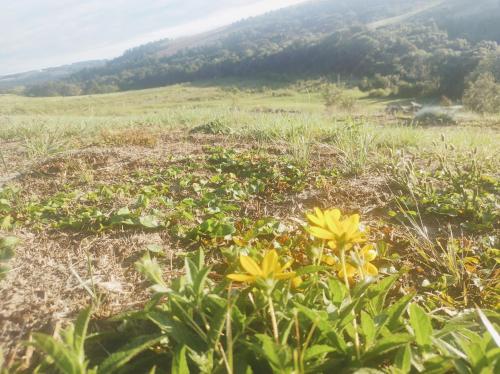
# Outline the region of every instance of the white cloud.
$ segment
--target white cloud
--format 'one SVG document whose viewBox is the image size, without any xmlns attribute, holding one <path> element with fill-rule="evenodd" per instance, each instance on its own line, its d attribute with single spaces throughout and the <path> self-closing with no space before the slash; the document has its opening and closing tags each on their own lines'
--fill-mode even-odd
<svg viewBox="0 0 500 374">
<path fill-rule="evenodd" d="M 0 17 L 0 75 L 93 59 L 111 58 L 119 55 L 126 49 L 154 40 L 197 34 L 251 16 L 257 15 L 267 11 L 303 2 L 304 0 L 152 0 L 15 0 L 1 6 Z"/>
</svg>

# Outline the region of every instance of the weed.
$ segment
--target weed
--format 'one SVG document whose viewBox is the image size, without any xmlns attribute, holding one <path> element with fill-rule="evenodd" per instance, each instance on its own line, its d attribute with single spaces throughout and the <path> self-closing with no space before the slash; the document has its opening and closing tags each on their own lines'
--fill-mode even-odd
<svg viewBox="0 0 500 374">
<path fill-rule="evenodd" d="M 497 225 L 500 213 L 498 209 L 499 182 L 494 176 L 486 175 L 474 152 L 464 156 L 458 156 L 458 160 L 452 160 L 446 153 L 438 156 L 438 163 L 431 172 L 418 167 L 411 159 L 402 157 L 392 168 L 391 172 L 397 185 L 407 193 L 399 197 L 400 203 L 415 213 L 418 205 L 420 211 L 423 215 L 447 218 L 449 223 L 458 222 L 464 230 L 484 231 L 491 230 Z"/>
<path fill-rule="evenodd" d="M 47 132 L 40 132 L 37 136 L 27 137 L 24 140 L 24 148 L 29 158 L 33 159 L 42 158 L 58 153 L 62 151 L 66 148 L 67 144 L 65 140 L 56 132 L 49 131 Z"/>
<path fill-rule="evenodd" d="M 193 134 L 201 133 L 203 134 L 220 135 L 229 135 L 233 133 L 232 129 L 221 121 L 219 120 L 214 120 L 202 125 L 195 127 L 189 131 Z"/>
<path fill-rule="evenodd" d="M 375 137 L 367 128 L 363 123 L 352 121 L 339 126 L 333 130 L 328 139 L 335 146 L 339 153 L 340 160 L 342 164 L 342 171 L 347 176 L 359 175 L 366 171 L 369 159 L 370 153 L 372 151 Z"/>
</svg>

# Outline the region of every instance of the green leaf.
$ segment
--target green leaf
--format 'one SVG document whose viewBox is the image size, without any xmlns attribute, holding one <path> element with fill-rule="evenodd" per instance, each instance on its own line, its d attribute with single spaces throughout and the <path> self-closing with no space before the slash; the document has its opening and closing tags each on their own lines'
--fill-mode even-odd
<svg viewBox="0 0 500 374">
<path fill-rule="evenodd" d="M 62 373 L 69 374 L 84 374 L 84 368 L 79 367 L 78 359 L 72 355 L 72 352 L 62 343 L 47 335 L 38 333 L 33 333 L 33 346 L 42 351 L 53 360 L 55 365 Z"/>
<path fill-rule="evenodd" d="M 211 268 L 209 267 L 204 267 L 200 269 L 196 275 L 195 279 L 193 281 L 193 291 L 200 297 L 203 293 L 207 279 L 209 272 L 210 274 Z"/>
<path fill-rule="evenodd" d="M 122 367 L 134 358 L 152 346 L 159 343 L 164 338 L 163 334 L 151 334 L 149 335 L 144 335 L 133 339 L 127 344 L 115 353 L 111 355 L 100 365 L 99 364 L 98 374 L 105 374 L 110 373 Z"/>
<path fill-rule="evenodd" d="M 145 216 L 141 216 L 139 219 L 139 221 L 140 225 L 146 228 L 155 229 L 161 226 L 160 225 L 160 224 L 157 217 L 153 215 L 149 215 Z"/>
<path fill-rule="evenodd" d="M 373 320 L 370 316 L 369 314 L 362 310 L 361 315 L 361 326 L 362 332 L 365 337 L 366 341 L 366 348 L 369 349 L 373 343 L 376 335 L 376 328 Z"/>
<path fill-rule="evenodd" d="M 373 310 L 373 314 L 378 314 L 384 309 L 385 302 L 387 295 L 391 288 L 400 276 L 398 273 L 383 279 L 379 282 L 371 285 L 370 286 L 367 291 L 367 295 L 370 301 L 370 305 L 372 306 Z"/>
<path fill-rule="evenodd" d="M 219 237 L 217 238 L 224 237 L 230 235 L 231 235 L 236 232 L 236 230 L 234 226 L 230 223 L 221 223 L 216 225 L 215 229 L 212 233 L 211 237 Z"/>
<path fill-rule="evenodd" d="M 198 335 L 191 329 L 187 323 L 173 318 L 167 312 L 159 311 L 152 311 L 148 313 L 149 319 L 153 322 L 163 331 L 180 345 L 184 345 L 193 350 L 199 352 L 206 350 L 206 345 L 199 335 Z M 179 316 L 179 318 L 183 318 L 183 316 Z"/>
<path fill-rule="evenodd" d="M 155 244 L 150 244 L 146 246 L 147 251 L 148 251 L 157 255 L 163 255 L 163 248 L 161 245 Z"/>
<path fill-rule="evenodd" d="M 403 373 L 409 373 L 411 369 L 411 349 L 409 344 L 407 344 L 399 349 L 395 358 L 395 362 L 394 363 L 396 367 L 397 368 Z"/>
<path fill-rule="evenodd" d="M 184 345 L 180 348 L 175 349 L 172 363 L 171 372 L 173 374 L 190 374 L 190 373 L 186 357 L 186 345 L 185 347 Z"/>
<path fill-rule="evenodd" d="M 493 339 L 493 340 L 498 347 L 500 347 L 500 336 L 497 330 L 496 329 L 487 317 L 482 310 L 477 307 L 476 308 L 478 313 L 483 324 Z"/>
<path fill-rule="evenodd" d="M 115 214 L 115 216 L 127 216 L 131 215 L 131 213 L 128 207 L 126 207 L 119 209 Z"/>
<path fill-rule="evenodd" d="M 399 347 L 408 343 L 412 340 L 411 335 L 403 333 L 399 333 L 388 336 L 377 341 L 376 345 L 365 354 L 363 358 L 368 361 L 372 359 L 380 358 L 380 356 L 392 350 L 398 349 Z"/>
<path fill-rule="evenodd" d="M 205 258 L 204 251 L 201 249 L 199 249 L 192 258 L 197 268 L 200 269 L 204 266 L 205 262 Z"/>
<path fill-rule="evenodd" d="M 5 199 L 0 199 L 0 211 L 8 211 L 11 207 L 11 202 Z"/>
<path fill-rule="evenodd" d="M 270 336 L 262 334 L 257 334 L 256 337 L 258 339 L 260 344 L 254 344 L 253 347 L 263 355 L 267 360 L 272 368 L 274 372 L 281 373 L 289 373 L 291 372 L 290 368 L 292 365 L 291 349 L 288 346 L 276 344 Z"/>
<path fill-rule="evenodd" d="M 75 323 L 74 331 L 73 336 L 73 343 L 75 351 L 79 358 L 82 363 L 85 358 L 84 345 L 87 334 L 88 326 L 92 310 L 90 306 L 81 311 L 79 314 Z"/>
<path fill-rule="evenodd" d="M 321 271 L 324 271 L 331 270 L 331 267 L 324 266 L 308 265 L 310 266 L 305 266 L 298 269 L 297 268 L 296 275 L 298 276 L 315 273 L 317 273 Z"/>
<path fill-rule="evenodd" d="M 375 322 L 380 325 L 380 328 L 386 326 L 392 331 L 396 330 L 401 324 L 400 322 L 400 318 L 413 298 L 415 294 L 410 294 L 405 296 L 404 296 L 387 308 L 383 310 L 381 314 L 375 317 Z"/>
<path fill-rule="evenodd" d="M 325 312 L 316 311 L 295 302 L 295 307 L 311 321 L 321 332 L 336 349 L 342 352 L 347 352 L 347 347 L 346 343 L 341 335 L 337 332 L 335 327 L 328 319 L 328 314 Z"/>
<path fill-rule="evenodd" d="M 414 331 L 417 344 L 421 346 L 427 346 L 432 344 L 432 339 L 433 330 L 431 321 L 427 314 L 421 307 L 416 304 L 412 304 L 409 309 L 410 323 Z"/>
<path fill-rule="evenodd" d="M 304 361 L 308 361 L 319 356 L 335 351 L 335 349 L 330 346 L 326 345 L 314 345 L 309 348 L 306 351 L 304 355 Z"/>
<path fill-rule="evenodd" d="M 345 296 L 347 292 L 347 290 L 344 284 L 337 279 L 333 278 L 331 278 L 328 282 L 329 289 L 330 291 L 330 295 L 332 303 L 339 305 L 345 300 Z"/>
<path fill-rule="evenodd" d="M 1 266 L 0 264 L 0 280 L 9 272 L 10 268 L 6 266 Z"/>
</svg>

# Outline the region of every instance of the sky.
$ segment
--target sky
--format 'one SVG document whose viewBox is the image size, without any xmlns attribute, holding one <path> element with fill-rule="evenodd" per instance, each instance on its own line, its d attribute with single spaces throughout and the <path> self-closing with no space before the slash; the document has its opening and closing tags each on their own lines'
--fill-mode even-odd
<svg viewBox="0 0 500 374">
<path fill-rule="evenodd" d="M 81 61 L 112 58 L 120 55 L 127 49 L 155 40 L 193 35 L 232 23 L 238 20 L 299 3 L 305 0 L 11 0 L 0 0 L 0 43 L 0 75 L 22 72 L 73 63 Z"/>
</svg>

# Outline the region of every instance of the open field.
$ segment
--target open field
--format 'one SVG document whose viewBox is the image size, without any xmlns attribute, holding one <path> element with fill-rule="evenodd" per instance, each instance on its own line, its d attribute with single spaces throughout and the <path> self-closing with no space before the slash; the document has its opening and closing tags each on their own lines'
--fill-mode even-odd
<svg viewBox="0 0 500 374">
<path fill-rule="evenodd" d="M 500 117 L 459 112 L 454 125 L 417 126 L 410 124 L 411 114 L 387 114 L 384 107 L 396 101 L 369 98 L 357 90 L 345 91 L 356 100 L 350 107 L 325 106 L 323 82 L 305 82 L 275 87 L 229 81 L 224 84 L 178 85 L 159 89 L 69 98 L 32 98 L 0 95 L 0 236 L 20 239 L 0 287 L 0 345 L 5 353 L 6 365 L 30 372 L 39 361 L 38 353 L 22 344 L 36 330 L 55 336 L 87 306 L 93 304 L 92 331 L 110 332 L 89 349 L 90 366 L 102 363 L 106 356 L 140 329 L 153 330 L 139 315 L 114 323 L 105 319 L 125 311 L 141 310 L 151 298 L 150 283 L 163 293 L 171 285 L 170 281 L 185 274 L 184 261 L 195 253 L 193 273 L 203 273 L 198 250 L 202 249 L 210 268 L 204 276 L 201 294 L 221 299 L 226 273 L 239 273 L 238 256 L 247 253 L 260 260 L 264 249 L 275 249 L 281 258 L 294 261 L 292 268 L 303 283 L 294 291 L 277 287 L 276 313 L 269 326 L 242 317 L 233 323 L 235 351 L 254 347 L 238 342 L 240 330 L 273 337 L 287 335 L 290 352 L 282 353 L 287 366 L 320 370 L 330 354 L 343 356 L 353 367 L 384 366 L 392 353 L 410 351 L 423 370 L 439 365 L 445 371 L 472 360 L 463 340 L 476 345 L 476 334 L 484 337 L 484 351 L 493 344 L 474 308 L 482 308 L 492 322 L 498 322 L 499 292 L 499 174 Z M 364 239 L 373 244 L 374 258 L 370 260 L 383 283 L 393 287 L 378 299 L 390 306 L 406 300 L 393 320 L 394 330 L 384 325 L 375 333 L 380 340 L 391 334 L 399 334 L 393 349 L 377 351 L 374 333 L 363 332 L 360 343 L 357 329 L 380 322 L 381 308 L 370 318 L 359 302 L 346 313 L 360 311 L 360 327 L 350 319 L 345 326 L 336 326 L 348 341 L 328 349 L 321 323 L 307 314 L 305 300 L 309 309 L 326 310 L 327 289 L 335 287 L 350 303 L 352 295 L 376 294 L 376 281 L 367 289 L 348 287 L 374 279 L 361 271 L 345 284 L 338 268 L 343 251 L 311 237 L 305 216 L 315 208 L 339 208 L 344 215 L 360 214 Z M 172 352 L 157 338 L 126 362 L 156 362 L 161 359 L 170 364 L 186 353 Z M 232 365 L 232 348 L 217 340 L 211 369 L 222 372 Z M 417 314 L 431 326 L 432 342 L 421 336 L 414 322 Z M 304 340 L 315 340 L 320 353 L 300 356 Z M 289 333 L 302 310 L 305 330 Z M 328 308 L 349 308 L 333 295 Z M 201 316 L 202 328 L 192 327 L 200 336 L 211 331 Z M 265 310 L 268 305 L 255 294 L 255 309 Z M 217 339 L 230 335 L 222 319 Z M 134 372 L 134 368 L 108 364 L 110 369 Z M 408 303 L 412 330 L 405 330 Z M 231 315 L 231 307 L 223 306 L 220 313 Z M 490 369 L 493 353 L 482 363 Z M 177 289 L 180 301 L 190 298 Z M 191 349 L 190 366 L 200 363 L 194 359 Z M 303 303 L 292 313 L 289 305 Z M 196 319 L 198 309 L 186 313 Z M 267 321 L 264 311 L 255 318 Z"/>
</svg>

